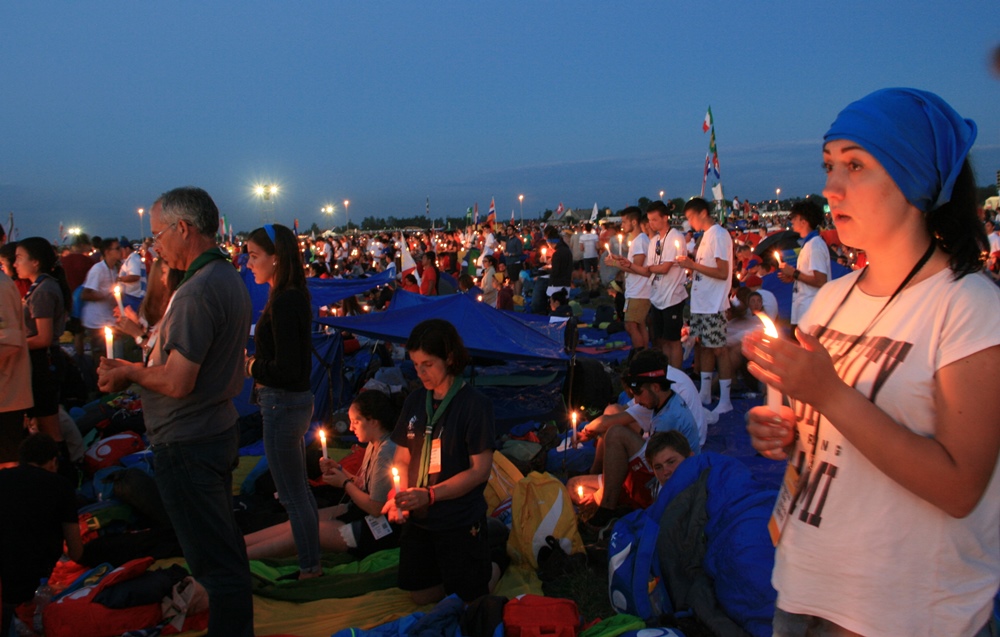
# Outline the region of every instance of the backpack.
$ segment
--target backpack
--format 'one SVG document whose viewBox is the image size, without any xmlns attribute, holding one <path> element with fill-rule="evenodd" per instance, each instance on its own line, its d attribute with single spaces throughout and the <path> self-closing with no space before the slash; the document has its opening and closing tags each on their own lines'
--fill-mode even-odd
<svg viewBox="0 0 1000 637">
<path fill-rule="evenodd" d="M 614 526 L 608 549 L 609 596 L 612 606 L 617 612 L 630 614 L 646 620 L 672 613 L 672 606 L 663 580 L 656 549 L 659 532 L 659 520 L 652 517 L 645 508 L 631 512 L 620 519 Z"/>
<path fill-rule="evenodd" d="M 512 509 L 513 527 L 508 542 L 508 553 L 515 562 L 528 565 L 537 570 L 539 550 L 547 546 L 546 537 L 553 536 L 566 555 L 586 552 L 577 525 L 577 519 L 568 490 L 563 483 L 549 473 L 533 472 L 517 483 L 512 496 Z"/>
</svg>

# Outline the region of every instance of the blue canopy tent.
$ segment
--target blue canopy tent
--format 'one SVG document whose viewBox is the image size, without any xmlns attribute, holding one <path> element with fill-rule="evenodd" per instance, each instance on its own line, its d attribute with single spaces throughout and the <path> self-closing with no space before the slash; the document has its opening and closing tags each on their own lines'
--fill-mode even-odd
<svg viewBox="0 0 1000 637">
<path fill-rule="evenodd" d="M 328 279 L 310 278 L 306 280 L 310 294 L 312 306 L 316 308 L 332 304 L 368 291 L 382 285 L 387 285 L 394 281 L 394 269 L 362 279 Z M 268 299 L 269 289 L 268 284 L 257 284 L 251 271 L 247 269 L 242 272 L 242 276 L 251 298 L 253 309 L 252 321 L 255 325 Z"/>
<path fill-rule="evenodd" d="M 550 321 L 548 316 L 502 310 L 497 310 L 503 314 L 508 316 L 541 333 L 556 342 L 564 342 L 565 336 L 565 321 L 559 321 L 554 323 Z M 389 309 L 394 310 L 404 309 L 429 303 L 435 303 L 439 297 L 433 296 L 426 296 L 398 289 L 393 296 Z M 470 300 L 476 300 L 471 294 L 462 294 Z"/>
<path fill-rule="evenodd" d="M 318 322 L 372 338 L 401 343 L 405 342 L 416 325 L 426 319 L 443 318 L 455 325 L 467 348 L 473 355 L 510 360 L 569 361 L 569 356 L 565 353 L 563 341 L 553 337 L 509 313 L 497 310 L 462 294 L 422 298 L 414 294 L 397 291 L 388 311 L 360 316 L 321 318 Z"/>
</svg>

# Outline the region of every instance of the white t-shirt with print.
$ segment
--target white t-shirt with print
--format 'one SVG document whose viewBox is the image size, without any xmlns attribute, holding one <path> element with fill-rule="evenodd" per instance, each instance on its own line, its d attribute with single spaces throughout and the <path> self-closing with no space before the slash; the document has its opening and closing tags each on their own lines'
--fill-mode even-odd
<svg viewBox="0 0 1000 637">
<path fill-rule="evenodd" d="M 811 275 L 817 272 L 825 273 L 828 283 L 831 279 L 831 264 L 828 246 L 818 234 L 803 245 L 798 255 L 796 268 L 803 274 Z M 809 285 L 796 279 L 793 283 L 793 291 L 791 317 L 791 323 L 797 325 L 808 309 L 820 287 Z"/>
<path fill-rule="evenodd" d="M 972 635 L 989 620 L 1000 578 L 1000 466 L 995 467 L 985 494 L 970 515 L 958 520 L 899 485 L 876 468 L 825 418 L 806 405 L 793 401 L 800 436 L 790 461 L 803 470 L 803 484 L 779 542 L 772 581 L 782 611 L 818 615 L 859 634 L 923 636 Z M 951 271 L 946 269 L 903 291 L 871 328 L 863 341 L 848 349 L 889 299 L 868 296 L 856 288 L 833 316 L 859 272 L 824 285 L 799 326 L 815 334 L 829 322 L 818 338 L 835 359 L 838 374 L 900 425 L 926 438 L 936 434 L 935 375 L 945 366 L 1000 343 L 995 317 L 1000 316 L 1000 290 L 982 274 L 970 274 L 955 282 Z"/>
<path fill-rule="evenodd" d="M 625 295 L 626 299 L 634 298 L 641 299 L 649 299 L 651 290 L 650 278 L 633 273 L 626 273 L 625 278 Z M 628 251 L 628 260 L 633 262 L 637 254 L 645 256 L 648 252 L 649 240 L 645 233 L 640 232 L 630 243 Z"/>
<path fill-rule="evenodd" d="M 733 255 L 733 242 L 727 231 L 718 224 L 713 224 L 702 236 L 696 255 L 697 263 L 711 267 L 717 267 L 717 258 L 728 262 L 728 276 L 724 279 L 715 279 L 699 272 L 692 272 L 693 280 L 691 294 L 691 314 L 713 314 L 725 311 L 729 306 L 729 295 L 734 264 Z"/>
<path fill-rule="evenodd" d="M 652 305 L 658 309 L 665 309 L 681 302 L 689 296 L 685 287 L 686 272 L 682 267 L 677 266 L 672 268 L 665 274 L 654 274 L 650 276 L 651 286 L 650 300 Z M 676 261 L 677 256 L 686 254 L 686 248 L 683 235 L 676 229 L 671 228 L 665 237 L 657 234 L 650 242 L 645 264 L 649 266 Z"/>
<path fill-rule="evenodd" d="M 598 257 L 597 242 L 598 244 L 598 235 L 594 232 L 583 232 L 580 236 L 579 241 L 583 251 L 583 259 L 593 259 Z"/>
</svg>

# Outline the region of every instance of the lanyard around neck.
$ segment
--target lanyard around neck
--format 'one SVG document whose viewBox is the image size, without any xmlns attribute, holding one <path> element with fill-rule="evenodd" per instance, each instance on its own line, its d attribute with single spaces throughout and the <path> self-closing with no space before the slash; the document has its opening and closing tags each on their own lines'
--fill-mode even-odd
<svg viewBox="0 0 1000 637">
<path fill-rule="evenodd" d="M 433 430 L 436 424 L 442 417 L 446 411 L 452 399 L 465 384 L 464 380 L 455 379 L 437 409 L 432 409 L 433 391 L 428 389 L 425 406 L 427 417 L 427 422 L 421 450 L 421 462 L 416 487 L 427 487 L 429 475 Z"/>
<path fill-rule="evenodd" d="M 853 339 L 846 349 L 839 355 L 838 359 L 842 359 L 850 353 L 856 345 L 864 339 L 886 310 L 932 257 L 936 246 L 935 241 L 932 239 L 928 248 L 922 256 L 861 333 Z M 847 293 L 824 324 L 817 331 L 814 336 L 819 339 L 829 328 L 837 314 L 844 306 L 870 265 L 866 267 L 853 283 Z M 815 459 L 820 437 L 820 428 L 822 419 L 817 422 L 816 430 L 813 441 L 811 458 Z"/>
</svg>

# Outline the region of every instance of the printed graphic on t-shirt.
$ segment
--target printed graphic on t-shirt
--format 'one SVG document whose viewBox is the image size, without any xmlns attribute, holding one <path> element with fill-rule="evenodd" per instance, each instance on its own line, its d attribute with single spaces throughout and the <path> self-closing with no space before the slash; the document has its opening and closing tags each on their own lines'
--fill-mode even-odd
<svg viewBox="0 0 1000 637">
<path fill-rule="evenodd" d="M 797 495 L 791 505 L 789 516 L 797 515 L 800 521 L 817 527 L 821 526 L 823 509 L 837 476 L 838 468 L 835 459 L 841 455 L 841 445 L 831 440 L 831 436 L 838 440 L 842 437 L 828 422 L 822 427 L 818 427 L 821 416 L 812 406 L 797 401 L 795 410 L 801 436 L 796 455 L 792 460 L 800 474 Z M 839 376 L 852 388 L 867 387 L 867 391 L 859 390 L 873 403 L 886 382 L 905 359 L 912 348 L 912 344 L 882 336 L 868 336 L 860 338 L 833 330 L 820 328 L 817 337 L 830 354 Z M 822 438 L 817 442 L 817 428 Z"/>
</svg>

